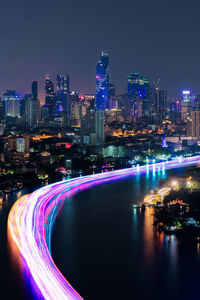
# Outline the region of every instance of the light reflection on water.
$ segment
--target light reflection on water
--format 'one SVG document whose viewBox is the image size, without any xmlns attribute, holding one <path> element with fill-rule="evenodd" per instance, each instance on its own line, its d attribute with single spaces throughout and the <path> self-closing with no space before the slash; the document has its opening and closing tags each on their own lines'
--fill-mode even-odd
<svg viewBox="0 0 200 300">
<path fill-rule="evenodd" d="M 200 246 L 187 253 L 174 235 L 168 237 L 163 232 L 159 233 L 154 225 L 153 208 L 146 208 L 144 212 L 139 208 L 133 209 L 131 204 L 140 202 L 149 191 L 158 187 L 160 180 L 166 179 L 171 175 L 176 174 L 183 175 L 183 168 L 165 171 L 162 167 L 154 173 L 144 174 L 138 172 L 136 176 L 123 181 L 94 188 L 74 197 L 64 204 L 63 210 L 56 223 L 52 240 L 52 249 L 54 260 L 63 273 L 84 298 L 89 300 L 136 299 L 176 299 L 197 299 L 188 297 L 191 287 L 194 291 L 190 273 L 195 273 Z M 185 263 L 188 259 L 192 259 L 193 263 Z M 188 286 L 183 285 L 186 279 Z M 186 290 L 183 293 L 182 284 Z"/>
</svg>

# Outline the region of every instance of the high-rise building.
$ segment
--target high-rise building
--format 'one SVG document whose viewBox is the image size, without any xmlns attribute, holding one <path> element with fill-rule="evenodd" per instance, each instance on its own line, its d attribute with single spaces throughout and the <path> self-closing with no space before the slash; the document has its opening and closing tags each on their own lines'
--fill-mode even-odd
<svg viewBox="0 0 200 300">
<path fill-rule="evenodd" d="M 115 109 L 117 108 L 116 93 L 116 88 L 114 84 L 109 84 L 109 109 Z"/>
<path fill-rule="evenodd" d="M 32 94 L 32 99 L 38 99 L 38 82 L 36 81 L 32 81 L 32 90 L 31 88 Z"/>
<path fill-rule="evenodd" d="M 23 122 L 27 122 L 27 106 L 28 100 L 29 102 L 32 98 L 32 94 L 25 94 L 22 98 L 20 102 L 20 115 L 22 119 Z"/>
<path fill-rule="evenodd" d="M 31 98 L 26 101 L 26 121 L 29 126 L 35 126 L 39 121 L 40 104 L 38 100 L 39 99 L 33 99 Z"/>
<path fill-rule="evenodd" d="M 56 99 L 54 91 L 54 86 L 52 81 L 50 80 L 49 75 L 46 75 L 45 78 L 45 103 L 46 107 L 48 110 L 49 120 L 52 121 L 56 115 Z"/>
<path fill-rule="evenodd" d="M 98 110 L 102 110 L 104 111 L 107 107 L 108 109 L 109 86 L 109 77 L 108 73 L 109 59 L 109 55 L 106 51 L 102 51 L 100 58 L 96 67 L 96 90 L 95 109 Z"/>
<path fill-rule="evenodd" d="M 200 138 L 200 111 L 198 110 L 193 110 L 195 111 L 191 111 L 191 123 L 192 121 L 191 128 L 192 126 L 191 130 L 192 128 L 191 133 L 194 138 L 195 137 Z"/>
<path fill-rule="evenodd" d="M 58 115 L 62 106 L 62 111 L 66 113 L 68 121 L 72 120 L 71 119 L 71 109 L 70 96 L 69 79 L 69 75 L 59 75 L 61 74 L 57 75 L 57 94 L 56 99 L 57 109 L 57 113 Z"/>
<path fill-rule="evenodd" d="M 65 75 L 67 74 L 63 75 L 59 74 L 57 76 L 57 91 L 67 94 L 70 92 L 69 83 L 69 75 Z"/>
<path fill-rule="evenodd" d="M 108 73 L 109 59 L 109 55 L 106 51 L 102 51 L 100 58 L 96 67 L 96 88 L 95 109 L 95 127 L 96 143 L 99 144 L 103 144 L 104 142 L 104 112 L 109 106 L 109 77 Z"/>
<path fill-rule="evenodd" d="M 166 111 L 167 95 L 167 91 L 165 90 L 159 90 L 159 88 L 155 88 L 153 92 L 152 99 L 153 99 L 151 107 L 151 120 L 156 123 L 159 123 L 163 121 L 166 117 Z"/>
<path fill-rule="evenodd" d="M 5 119 L 5 100 L 4 102 L 1 98 L 0 101 L 0 123 L 4 121 Z"/>
<path fill-rule="evenodd" d="M 20 117 L 20 97 L 17 93 L 16 95 L 16 91 L 12 90 L 7 90 L 7 92 L 3 94 L 3 100 L 5 103 L 5 110 L 6 116 L 15 117 Z"/>
<path fill-rule="evenodd" d="M 159 93 L 160 110 L 161 121 L 165 119 L 166 119 L 166 113 L 167 97 L 167 91 L 165 90 L 160 90 Z"/>
<path fill-rule="evenodd" d="M 80 131 L 82 136 L 87 135 L 89 135 L 95 133 L 95 111 L 91 109 L 88 108 L 86 112 L 86 114 L 81 117 L 81 126 Z"/>
<path fill-rule="evenodd" d="M 183 90 L 185 91 L 182 91 L 182 101 L 185 102 L 191 102 L 192 100 L 191 95 L 191 91 L 187 90 Z"/>
<path fill-rule="evenodd" d="M 95 113 L 95 128 L 96 140 L 96 144 L 103 144 L 104 142 L 104 111 L 102 110 L 96 110 Z"/>
<path fill-rule="evenodd" d="M 181 108 L 181 119 L 185 121 L 188 121 L 190 119 L 190 115 L 192 110 L 192 105 L 191 92 L 187 90 L 186 92 L 186 90 L 182 92 L 182 100 L 180 104 Z"/>
<path fill-rule="evenodd" d="M 134 102 L 139 102 L 137 101 L 142 100 L 142 112 L 143 116 L 149 116 L 149 105 L 150 89 L 150 85 L 149 81 L 145 78 L 140 76 L 140 74 L 138 73 L 131 73 L 128 77 L 128 92 L 129 98 L 131 103 L 132 111 L 134 111 L 134 106 L 139 106 Z"/>
</svg>

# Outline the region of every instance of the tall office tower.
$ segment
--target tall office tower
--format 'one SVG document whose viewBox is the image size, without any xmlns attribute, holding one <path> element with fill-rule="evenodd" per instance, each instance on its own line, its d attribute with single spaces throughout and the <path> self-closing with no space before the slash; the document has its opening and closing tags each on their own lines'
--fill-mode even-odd
<svg viewBox="0 0 200 300">
<path fill-rule="evenodd" d="M 160 114 L 161 120 L 162 122 L 165 118 L 166 120 L 166 113 L 167 97 L 167 91 L 165 90 L 160 90 L 159 93 L 160 110 Z"/>
<path fill-rule="evenodd" d="M 200 112 L 199 110 L 195 110 L 191 112 L 191 124 L 192 122 L 191 127 L 192 127 L 191 130 L 192 128 L 191 133 L 194 138 L 195 137 L 200 138 Z"/>
<path fill-rule="evenodd" d="M 32 94 L 32 99 L 38 99 L 38 82 L 36 81 L 32 81 L 32 86 L 31 90 Z"/>
<path fill-rule="evenodd" d="M 27 121 L 27 102 L 31 100 L 32 98 L 32 94 L 25 94 L 22 98 L 20 102 L 20 115 L 24 123 L 25 122 Z"/>
<path fill-rule="evenodd" d="M 38 100 L 39 99 L 35 99 L 31 98 L 26 101 L 26 123 L 31 127 L 36 125 L 39 121 L 40 115 L 39 116 L 40 108 L 40 104 Z"/>
<path fill-rule="evenodd" d="M 163 121 L 166 117 L 166 110 L 167 94 L 166 90 L 160 90 L 157 88 L 155 88 L 153 92 L 153 99 L 151 108 L 151 120 L 156 123 L 159 123 Z"/>
<path fill-rule="evenodd" d="M 87 109 L 86 113 L 83 117 L 82 115 L 82 122 L 81 131 L 83 134 L 87 134 L 89 135 L 93 133 L 95 133 L 95 111 L 91 109 Z"/>
<path fill-rule="evenodd" d="M 57 77 L 57 91 L 61 91 L 63 93 L 68 93 L 70 92 L 69 83 L 69 75 L 62 75 L 58 74 Z"/>
<path fill-rule="evenodd" d="M 90 143 L 90 144 L 94 144 L 96 143 L 95 138 L 93 139 L 94 134 L 95 136 L 95 114 L 96 112 L 92 109 L 88 108 L 86 112 L 86 114 L 81 116 L 81 126 L 80 130 L 82 142 L 85 144 Z"/>
<path fill-rule="evenodd" d="M 108 104 L 109 92 L 109 77 L 108 73 L 109 59 L 109 55 L 106 51 L 102 51 L 100 58 L 96 67 L 96 89 L 95 108 L 96 112 L 95 113 L 95 125 L 96 143 L 99 144 L 103 144 L 104 142 L 104 112 L 106 108 L 107 110 L 109 103 Z"/>
<path fill-rule="evenodd" d="M 0 101 L 0 123 L 4 121 L 5 119 L 5 100 L 4 102 L 1 98 Z"/>
<path fill-rule="evenodd" d="M 185 91 L 182 91 L 182 101 L 185 102 L 191 102 L 192 100 L 192 98 L 191 91 L 187 90 L 183 90 Z"/>
<path fill-rule="evenodd" d="M 109 109 L 113 109 L 117 108 L 116 105 L 117 107 L 116 96 L 116 88 L 114 84 L 109 84 L 109 97 L 108 95 L 109 103 Z"/>
<path fill-rule="evenodd" d="M 69 79 L 69 75 L 59 75 L 61 74 L 57 75 L 57 92 L 56 99 L 57 109 L 57 113 L 58 115 L 60 110 L 61 112 L 61 110 L 66 113 L 68 121 L 68 123 L 70 122 L 71 118 L 71 109 L 70 96 Z"/>
<path fill-rule="evenodd" d="M 104 111 L 108 106 L 109 86 L 109 78 L 108 71 L 109 59 L 109 55 L 107 52 L 103 51 L 102 52 L 100 58 L 96 67 L 96 91 L 95 108 L 96 110 L 100 110 Z"/>
<path fill-rule="evenodd" d="M 96 139 L 96 143 L 97 145 L 105 143 L 104 142 L 104 111 L 102 110 L 96 110 L 95 113 L 95 129 Z"/>
<path fill-rule="evenodd" d="M 45 78 L 45 103 L 46 107 L 48 110 L 49 120 L 52 121 L 53 121 L 55 116 L 56 116 L 56 99 L 54 91 L 54 86 L 52 81 L 50 80 L 49 75 L 46 75 Z"/>
<path fill-rule="evenodd" d="M 141 77 L 139 73 L 131 73 L 128 77 L 128 94 L 132 103 L 131 107 L 138 106 L 136 102 L 137 102 L 140 100 L 142 100 L 142 112 L 143 116 L 149 116 L 150 109 L 149 105 L 150 91 L 150 86 L 149 82 L 146 78 L 142 77 Z M 134 110 L 134 109 L 135 108 L 131 109 Z"/>
<path fill-rule="evenodd" d="M 20 96 L 16 94 L 16 91 L 12 90 L 7 90 L 7 92 L 3 94 L 3 100 L 5 103 L 5 110 L 6 116 L 16 117 L 20 117 Z"/>
<path fill-rule="evenodd" d="M 185 121 L 188 121 L 190 119 L 190 115 L 192 110 L 192 105 L 191 92 L 186 90 L 182 92 L 182 100 L 180 104 L 181 108 L 181 119 Z"/>
</svg>

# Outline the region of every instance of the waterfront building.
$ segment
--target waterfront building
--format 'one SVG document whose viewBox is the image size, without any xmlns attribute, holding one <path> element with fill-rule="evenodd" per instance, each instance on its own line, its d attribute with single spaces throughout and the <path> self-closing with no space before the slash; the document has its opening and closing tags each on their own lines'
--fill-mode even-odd
<svg viewBox="0 0 200 300">
<path fill-rule="evenodd" d="M 123 146 L 119 146 L 109 145 L 111 146 L 103 147 L 102 152 L 103 157 L 118 157 L 118 158 L 122 157 L 122 158 L 126 157 L 126 148 Z"/>
</svg>

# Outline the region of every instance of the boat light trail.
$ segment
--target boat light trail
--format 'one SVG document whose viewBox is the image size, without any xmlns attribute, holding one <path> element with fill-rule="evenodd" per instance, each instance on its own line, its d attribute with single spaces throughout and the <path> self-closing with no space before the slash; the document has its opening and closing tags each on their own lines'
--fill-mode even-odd
<svg viewBox="0 0 200 300">
<path fill-rule="evenodd" d="M 200 156 L 191 157 L 173 160 L 166 163 L 158 163 L 148 164 L 148 168 L 144 165 L 131 168 L 102 173 L 71 179 L 46 186 L 39 189 L 29 195 L 23 196 L 13 205 L 8 218 L 8 234 L 12 241 L 19 251 L 24 260 L 29 271 L 39 291 L 44 299 L 55 300 L 62 300 L 66 299 L 71 300 L 80 300 L 82 298 L 75 290 L 61 273 L 56 266 L 51 255 L 51 247 L 50 243 L 53 224 L 61 205 L 65 199 L 72 196 L 77 193 L 96 185 L 103 184 L 110 181 L 119 180 L 128 176 L 140 173 L 155 172 L 161 170 L 196 164 L 200 161 Z"/>
</svg>

